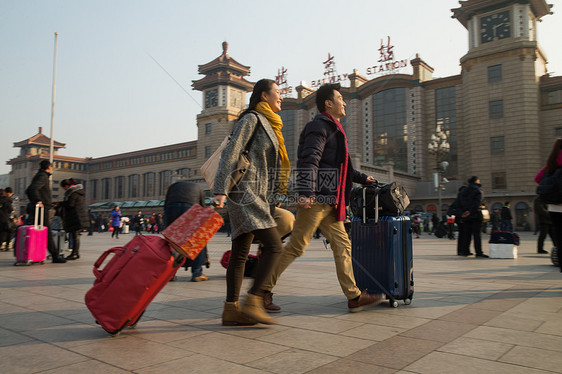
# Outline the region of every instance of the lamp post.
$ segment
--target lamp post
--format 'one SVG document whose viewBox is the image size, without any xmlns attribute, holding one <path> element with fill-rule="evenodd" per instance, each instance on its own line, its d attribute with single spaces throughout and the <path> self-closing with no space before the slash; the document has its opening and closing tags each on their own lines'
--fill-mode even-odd
<svg viewBox="0 0 562 374">
<path fill-rule="evenodd" d="M 450 152 L 450 145 L 448 142 L 447 136 L 440 123 L 438 123 L 436 127 L 435 133 L 431 135 L 431 140 L 428 146 L 428 152 L 431 154 L 436 156 L 436 173 L 434 173 L 434 185 L 438 192 L 438 210 L 439 218 L 441 218 L 442 201 L 441 197 L 442 185 L 442 174 L 446 169 L 449 164 L 447 161 L 442 161 L 443 157 Z"/>
</svg>

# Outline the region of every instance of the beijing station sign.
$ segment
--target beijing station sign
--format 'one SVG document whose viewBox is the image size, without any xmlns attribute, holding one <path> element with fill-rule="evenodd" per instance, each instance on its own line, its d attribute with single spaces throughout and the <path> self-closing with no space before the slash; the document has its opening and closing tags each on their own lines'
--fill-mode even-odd
<svg viewBox="0 0 562 374">
<path fill-rule="evenodd" d="M 408 66 L 408 59 L 400 60 L 395 60 L 394 55 L 394 46 L 390 44 L 390 36 L 388 36 L 386 46 L 381 38 L 381 45 L 379 49 L 380 55 L 378 61 L 379 64 L 367 68 L 366 73 L 368 75 L 383 73 L 393 73 L 397 70 L 404 67 Z"/>
</svg>

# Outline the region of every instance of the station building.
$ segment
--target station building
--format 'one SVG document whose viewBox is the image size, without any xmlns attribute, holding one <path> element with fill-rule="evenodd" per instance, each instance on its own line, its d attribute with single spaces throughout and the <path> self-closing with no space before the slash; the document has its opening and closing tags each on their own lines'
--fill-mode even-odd
<svg viewBox="0 0 562 374">
<path fill-rule="evenodd" d="M 542 17 L 550 15 L 552 6 L 544 0 L 467 0 L 459 2 L 459 7 L 452 10 L 452 14 L 467 30 L 467 39 L 458 42 L 468 44 L 468 51 L 460 60 L 460 74 L 433 79 L 434 68 L 419 55 L 407 63 L 412 73 L 394 73 L 393 67 L 405 62 L 390 60 L 368 69 L 386 72 L 370 80 L 357 69 L 347 76 L 341 91 L 347 104 L 346 115 L 342 122 L 347 134 L 354 166 L 383 182 L 397 181 L 405 186 L 411 198 L 410 210 L 422 212 L 446 211 L 456 196 L 458 188 L 473 174 L 480 178 L 488 209 L 500 208 L 505 201 L 510 201 L 516 230 L 534 229 L 535 174 L 545 162 L 554 140 L 562 135 L 562 77 L 548 74 L 546 53 L 540 47 L 537 26 Z M 225 41 L 222 54 L 211 62 L 199 66 L 200 79 L 192 82 L 192 87 L 202 93 L 204 108 L 197 117 L 198 138 L 194 141 L 98 158 L 77 158 L 60 156 L 57 151 L 65 145 L 56 142 L 54 181 L 72 176 L 84 181 L 91 207 L 109 206 L 114 202 L 126 203 L 134 207 L 157 205 L 164 197 L 168 185 L 176 179 L 186 179 L 205 185 L 198 169 L 230 132 L 239 114 L 245 107 L 247 94 L 254 84 L 246 79 L 250 73 L 250 67 L 241 64 L 229 56 Z M 307 122 L 317 114 L 315 106 L 315 88 L 302 84 L 295 88 L 298 97 L 284 99 L 281 114 L 285 141 L 291 161 L 295 166 L 299 134 Z M 48 158 L 47 138 L 40 133 L 13 146 L 21 148 L 20 155 L 7 162 L 12 166 L 11 181 L 21 198 L 36 169 L 40 158 Z M 436 155 L 427 150 L 437 127 L 445 134 L 449 145 L 448 152 Z M 55 199 L 61 197 L 61 191 L 54 190 Z M 438 190 L 435 185 L 435 175 L 438 170 Z"/>
</svg>

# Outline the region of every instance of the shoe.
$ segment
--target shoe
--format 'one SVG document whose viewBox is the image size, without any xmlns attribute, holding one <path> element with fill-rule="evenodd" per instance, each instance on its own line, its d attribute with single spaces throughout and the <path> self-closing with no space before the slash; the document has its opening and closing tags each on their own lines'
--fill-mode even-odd
<svg viewBox="0 0 562 374">
<path fill-rule="evenodd" d="M 537 253 L 540 254 L 548 254 L 549 252 L 545 250 L 538 250 Z"/>
<path fill-rule="evenodd" d="M 274 324 L 277 322 L 271 317 L 269 317 L 264 308 L 263 301 L 263 297 L 256 295 L 248 293 L 241 307 L 241 312 L 246 316 L 260 323 L 267 324 Z"/>
<path fill-rule="evenodd" d="M 197 282 L 206 281 L 210 278 L 204 274 L 199 275 L 201 276 L 196 277 L 192 277 L 191 281 L 193 282 Z"/>
<path fill-rule="evenodd" d="M 269 313 L 277 313 L 281 312 L 281 308 L 277 305 L 273 303 L 272 298 L 273 293 L 271 292 L 266 292 L 263 296 L 263 301 L 265 310 Z"/>
<path fill-rule="evenodd" d="M 69 261 L 67 260 L 76 260 L 80 258 L 80 256 L 76 254 L 71 254 L 67 256 L 66 255 L 65 260 Z"/>
<path fill-rule="evenodd" d="M 476 254 L 476 257 L 487 258 L 489 258 L 489 256 L 483 253 L 478 253 L 480 254 Z"/>
<path fill-rule="evenodd" d="M 474 255 L 474 253 L 469 252 L 467 253 L 460 253 L 459 256 L 469 257 L 470 256 Z"/>
<path fill-rule="evenodd" d="M 68 261 L 65 258 L 61 257 L 55 257 L 57 258 L 53 258 L 52 263 L 65 263 Z"/>
<path fill-rule="evenodd" d="M 222 325 L 227 326 L 240 325 L 245 326 L 254 325 L 258 322 L 242 314 L 241 309 L 239 302 L 225 302 L 223 311 L 222 316 Z"/>
<path fill-rule="evenodd" d="M 384 294 L 368 294 L 365 289 L 360 296 L 354 299 L 348 300 L 348 307 L 350 312 L 358 312 L 364 309 L 365 306 L 372 305 L 376 305 L 380 303 L 385 300 Z"/>
</svg>

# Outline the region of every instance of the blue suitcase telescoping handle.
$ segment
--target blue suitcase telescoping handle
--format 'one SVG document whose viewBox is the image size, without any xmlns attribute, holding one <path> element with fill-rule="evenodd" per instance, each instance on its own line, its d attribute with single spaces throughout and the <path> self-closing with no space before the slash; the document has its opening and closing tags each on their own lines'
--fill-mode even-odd
<svg viewBox="0 0 562 374">
<path fill-rule="evenodd" d="M 366 189 L 372 187 L 372 186 L 367 185 L 363 185 L 362 188 L 362 222 L 363 224 L 367 224 L 367 202 Z M 377 184 L 375 187 L 375 224 L 377 224 L 379 219 L 379 195 L 380 189 Z"/>
</svg>

